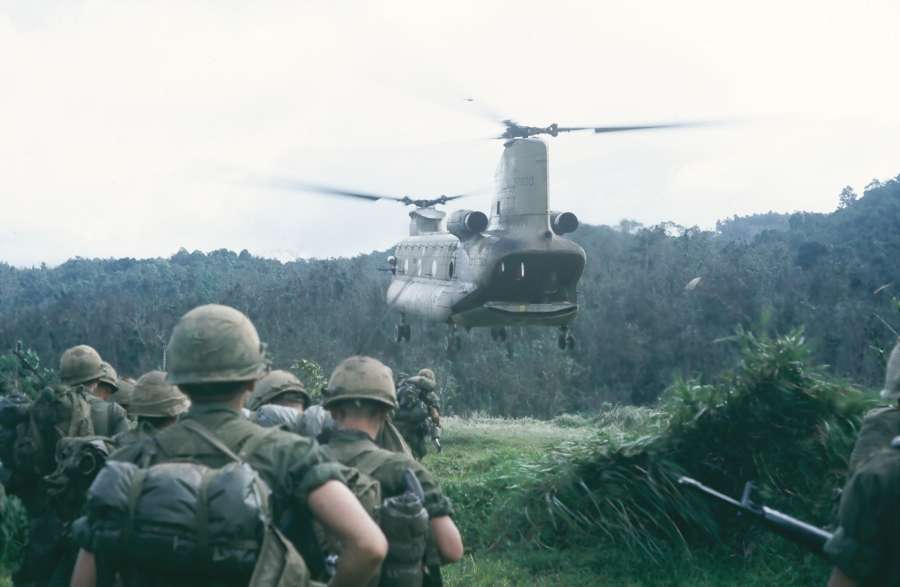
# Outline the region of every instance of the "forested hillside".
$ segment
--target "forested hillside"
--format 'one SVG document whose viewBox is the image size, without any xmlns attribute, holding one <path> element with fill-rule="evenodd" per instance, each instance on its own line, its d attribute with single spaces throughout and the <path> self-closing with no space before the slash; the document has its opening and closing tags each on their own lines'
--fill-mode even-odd
<svg viewBox="0 0 900 587">
<path fill-rule="evenodd" d="M 895 298 L 900 279 L 900 176 L 885 183 L 871 182 L 862 198 L 845 189 L 839 209 L 829 214 L 768 214 L 727 219 L 714 232 L 665 224 L 646 228 L 626 221 L 617 227 L 583 226 L 574 236 L 587 250 L 588 261 L 579 294 L 582 310 L 575 326 L 578 348 L 568 355 L 558 351 L 552 329 L 514 329 L 510 346 L 497 346 L 483 330 L 465 336 L 463 351 L 451 358 L 444 353 L 446 326 L 414 322 L 412 344 L 393 342 L 395 315 L 387 310 L 383 294 L 389 275 L 382 271 L 388 251 L 347 259 L 307 260 L 285 263 L 222 250 L 209 253 L 180 251 L 169 259 L 75 259 L 54 268 L 19 269 L 0 264 L 0 350 L 12 347 L 20 339 L 51 364 L 67 346 L 88 342 L 125 374 L 136 375 L 162 364 L 164 344 L 177 317 L 195 305 L 211 302 L 227 303 L 246 312 L 256 323 L 276 366 L 288 366 L 299 358 L 313 359 L 328 369 L 347 354 L 374 354 L 404 373 L 428 364 L 437 367 L 443 380 L 448 408 L 459 413 L 478 410 L 500 415 L 549 417 L 556 414 L 596 408 L 604 401 L 650 403 L 676 377 L 712 377 L 734 360 L 734 346 L 720 342 L 739 326 L 758 332 L 782 333 L 803 325 L 818 360 L 839 375 L 876 386 L 884 370 L 878 349 L 887 347 L 894 336 L 888 324 L 900 324 Z"/>
</svg>

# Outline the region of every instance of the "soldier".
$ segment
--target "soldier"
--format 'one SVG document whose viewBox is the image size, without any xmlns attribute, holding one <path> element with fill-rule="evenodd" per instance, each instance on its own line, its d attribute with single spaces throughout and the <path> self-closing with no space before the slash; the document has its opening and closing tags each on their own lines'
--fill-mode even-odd
<svg viewBox="0 0 900 587">
<path fill-rule="evenodd" d="M 64 560 L 69 546 L 68 528 L 71 521 L 66 512 L 59 511 L 60 500 L 56 488 L 48 487 L 48 478 L 57 468 L 58 448 L 66 439 L 107 436 L 127 430 L 128 426 L 123 409 L 112 402 L 105 401 L 94 395 L 101 378 L 108 377 L 99 354 L 90 346 L 80 345 L 66 350 L 61 356 L 59 369 L 62 385 L 42 390 L 32 406 L 29 421 L 17 428 L 14 463 L 13 492 L 21 497 L 29 515 L 29 537 L 22 564 L 14 577 L 16 585 L 59 583 L 60 575 L 66 575 L 72 565 Z"/>
<path fill-rule="evenodd" d="M 832 587 L 853 587 L 875 585 L 886 587 L 900 587 L 900 557 L 896 556 L 900 548 L 900 509 L 897 504 L 900 493 L 900 435 L 891 441 L 890 448 L 883 448 L 871 455 L 863 462 L 847 483 L 841 500 L 838 529 L 827 543 L 824 550 L 835 564 L 828 585 Z"/>
<path fill-rule="evenodd" d="M 99 380 L 94 392 L 96 396 L 105 401 L 110 401 L 113 396 L 118 390 L 118 376 L 114 368 L 108 362 L 102 361 L 102 367 L 103 373 Z"/>
<path fill-rule="evenodd" d="M 134 388 L 136 381 L 128 376 L 124 378 L 120 378 L 118 382 L 118 391 L 114 394 L 113 399 L 118 404 L 123 407 L 130 420 L 133 420 L 132 416 L 129 412 L 129 409 Z"/>
<path fill-rule="evenodd" d="M 449 499 L 441 493 L 439 486 L 428 470 L 416 460 L 406 455 L 380 448 L 375 442 L 391 411 L 398 406 L 392 371 L 376 359 L 358 356 L 346 359 L 337 366 L 330 379 L 323 404 L 331 413 L 337 425 L 325 448 L 327 453 L 347 466 L 353 467 L 380 482 L 382 496 L 388 498 L 401 495 L 407 490 L 403 477 L 407 469 L 413 472 L 424 490 L 424 505 L 430 520 L 430 532 L 434 548 L 439 556 L 438 564 L 455 562 L 462 558 L 463 546 L 460 534 L 451 517 L 452 507 Z"/>
<path fill-rule="evenodd" d="M 128 420 L 124 409 L 114 402 L 101 399 L 97 391 L 102 379 L 112 380 L 113 374 L 103 367 L 103 362 L 96 350 L 86 345 L 80 345 L 64 351 L 60 363 L 60 377 L 63 384 L 70 387 L 79 389 L 85 399 L 90 403 L 93 434 L 99 436 L 112 437 L 128 430 Z"/>
<path fill-rule="evenodd" d="M 146 437 L 154 434 L 159 430 L 175 423 L 178 416 L 186 411 L 190 405 L 188 398 L 173 385 L 166 382 L 166 373 L 161 371 L 151 371 L 140 377 L 135 386 L 131 403 L 131 415 L 137 418 L 137 425 L 135 429 L 124 432 L 114 438 L 114 443 L 117 448 L 140 442 Z"/>
<path fill-rule="evenodd" d="M 145 465 L 172 462 L 191 462 L 217 469 L 233 462 L 229 454 L 237 454 L 259 474 L 272 493 L 273 517 L 281 525 L 289 518 L 302 529 L 288 533 L 310 566 L 314 568 L 315 545 L 297 544 L 297 537 L 313 535 L 311 525 L 313 517 L 339 539 L 345 548 L 331 582 L 332 586 L 363 585 L 375 574 L 386 553 L 387 545 L 383 535 L 344 483 L 346 468 L 329 460 L 314 441 L 276 429 L 261 428 L 241 416 L 242 400 L 266 370 L 266 363 L 256 329 L 247 317 L 233 308 L 217 305 L 197 307 L 182 317 L 174 328 L 168 347 L 168 382 L 178 386 L 191 400 L 191 407 L 175 424 L 160 431 L 151 438 L 119 450 L 110 459 Z M 110 561 L 94 554 L 92 536 L 79 535 L 81 548 L 72 581 L 72 587 L 96 586 L 98 577 L 108 577 L 116 571 L 106 566 Z"/>
<path fill-rule="evenodd" d="M 253 412 L 250 419 L 263 427 L 282 426 L 291 431 L 296 431 L 297 427 L 306 407 L 310 404 L 311 399 L 300 380 L 290 372 L 282 370 L 277 370 L 271 372 L 257 382 L 255 389 L 246 402 L 245 407 Z"/>
<path fill-rule="evenodd" d="M 887 445 L 895 436 L 900 435 L 900 341 L 892 350 L 887 365 L 885 386 L 881 394 L 882 399 L 890 401 L 892 405 L 875 409 L 867 414 L 863 422 L 849 462 L 850 475 L 871 456 Z"/>
<path fill-rule="evenodd" d="M 431 369 L 421 369 L 417 375 L 401 382 L 398 392 L 399 407 L 393 418 L 394 422 L 416 458 L 421 460 L 427 452 L 427 438 L 440 439 L 440 400 L 438 395 L 435 374 Z"/>
</svg>

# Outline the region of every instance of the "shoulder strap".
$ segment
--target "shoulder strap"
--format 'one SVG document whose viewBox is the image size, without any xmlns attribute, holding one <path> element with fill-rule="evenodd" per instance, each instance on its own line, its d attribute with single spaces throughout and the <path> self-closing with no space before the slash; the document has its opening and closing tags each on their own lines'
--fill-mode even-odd
<svg viewBox="0 0 900 587">
<path fill-rule="evenodd" d="M 355 461 L 353 466 L 360 471 L 371 476 L 376 469 L 385 462 L 384 456 L 377 450 L 371 450 L 364 453 Z"/>
<path fill-rule="evenodd" d="M 243 459 L 235 453 L 216 437 L 205 427 L 197 421 L 188 419 L 181 422 L 184 427 L 202 438 L 237 463 L 244 463 Z"/>
</svg>

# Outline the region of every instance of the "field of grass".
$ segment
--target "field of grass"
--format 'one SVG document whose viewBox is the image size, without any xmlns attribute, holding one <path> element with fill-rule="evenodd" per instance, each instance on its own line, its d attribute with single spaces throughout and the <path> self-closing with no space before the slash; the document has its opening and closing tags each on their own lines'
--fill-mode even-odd
<svg viewBox="0 0 900 587">
<path fill-rule="evenodd" d="M 444 452 L 426 456 L 425 463 L 437 476 L 457 507 L 456 519 L 467 545 L 467 554 L 463 562 L 445 568 L 445 583 L 456 586 L 595 585 L 648 586 L 653 585 L 825 585 L 828 571 L 826 564 L 776 537 L 749 528 L 751 538 L 742 551 L 712 544 L 687 551 L 674 547 L 671 556 L 655 561 L 639 556 L 626 549 L 601 545 L 555 549 L 536 545 L 534 541 L 514 540 L 498 535 L 504 521 L 495 517 L 520 482 L 519 475 L 564 443 L 586 438 L 608 423 L 601 418 L 591 419 L 572 415 L 550 422 L 485 418 L 446 418 L 444 422 Z"/>
</svg>

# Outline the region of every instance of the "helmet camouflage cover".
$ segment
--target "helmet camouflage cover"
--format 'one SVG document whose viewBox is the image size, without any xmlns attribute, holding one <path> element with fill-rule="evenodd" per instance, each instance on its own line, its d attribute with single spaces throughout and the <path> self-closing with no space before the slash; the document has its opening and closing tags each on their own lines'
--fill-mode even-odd
<svg viewBox="0 0 900 587">
<path fill-rule="evenodd" d="M 107 384 L 117 391 L 118 389 L 118 375 L 115 369 L 108 362 L 104 361 L 101 364 L 102 370 L 102 374 L 99 381 Z"/>
<path fill-rule="evenodd" d="M 881 393 L 883 399 L 896 401 L 900 399 L 900 341 L 894 347 L 889 357 L 886 370 L 885 385 Z"/>
<path fill-rule="evenodd" d="M 103 364 L 100 356 L 95 349 L 87 345 L 79 345 L 68 349 L 62 355 L 60 361 L 60 377 L 63 384 L 68 385 L 77 385 L 100 379 L 103 375 Z"/>
<path fill-rule="evenodd" d="M 391 369 L 376 359 L 363 356 L 353 356 L 341 362 L 335 369 L 330 378 L 323 403 L 325 407 L 342 400 L 369 400 L 385 404 L 393 408 L 397 407 L 397 398 Z"/>
<path fill-rule="evenodd" d="M 166 350 L 168 371 L 167 381 L 175 385 L 251 381 L 256 380 L 263 376 L 267 368 L 263 347 L 256 329 L 247 316 L 235 309 L 227 306 L 211 304 L 198 307 L 185 314 L 175 326 Z"/>
<path fill-rule="evenodd" d="M 436 383 L 436 379 L 435 374 L 433 370 L 428 368 L 423 368 L 418 372 L 418 376 L 429 380 L 434 383 Z"/>
<path fill-rule="evenodd" d="M 113 395 L 113 400 L 127 410 L 130 404 L 136 381 L 128 376 L 124 378 L 120 378 L 117 383 L 118 387 L 118 391 Z"/>
<path fill-rule="evenodd" d="M 134 416 L 153 417 L 171 417 L 176 416 L 186 411 L 190 404 L 189 399 L 173 385 L 166 382 L 166 373 L 159 371 L 151 371 L 141 376 L 136 383 L 129 408 L 129 414 Z"/>
<path fill-rule="evenodd" d="M 293 374 L 288 371 L 276 370 L 269 373 L 257 382 L 253 391 L 246 403 L 246 407 L 251 410 L 256 410 L 263 405 L 274 401 L 280 398 L 295 401 L 301 401 L 306 408 L 310 403 L 311 399 L 302 382 Z"/>
</svg>

